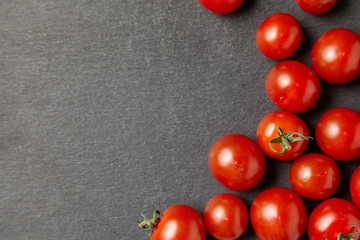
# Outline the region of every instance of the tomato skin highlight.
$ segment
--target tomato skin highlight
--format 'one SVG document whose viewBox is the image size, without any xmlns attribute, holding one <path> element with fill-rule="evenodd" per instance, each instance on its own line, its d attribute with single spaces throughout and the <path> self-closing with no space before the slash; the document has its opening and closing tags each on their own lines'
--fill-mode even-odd
<svg viewBox="0 0 360 240">
<path fill-rule="evenodd" d="M 258 48 L 262 54 L 269 58 L 276 60 L 282 60 L 287 58 L 291 56 L 297 50 L 300 45 L 302 41 L 302 31 L 301 27 L 299 23 L 294 17 L 289 14 L 285 13 L 277 13 L 270 16 L 263 21 L 259 27 L 256 34 L 256 43 Z"/>
<path fill-rule="evenodd" d="M 306 125 L 300 118 L 293 114 L 285 111 L 274 111 L 264 116 L 258 125 L 256 134 L 257 142 L 259 146 L 264 153 L 270 157 L 278 160 L 287 161 L 293 160 L 298 157 L 301 156 L 306 149 L 308 144 L 308 140 L 304 140 L 290 143 L 291 149 L 286 151 L 280 155 L 276 154 L 269 146 L 269 142 L 279 136 L 277 130 L 276 132 L 276 127 L 280 127 L 284 132 L 296 132 L 306 136 L 310 135 L 308 129 Z M 281 148 L 279 143 L 273 143 L 272 145 L 275 150 L 279 153 Z"/>
<path fill-rule="evenodd" d="M 360 209 L 360 166 L 358 166 L 352 175 L 350 182 L 350 191 L 353 203 Z"/>
<path fill-rule="evenodd" d="M 296 193 L 288 189 L 279 187 L 274 188 L 271 188 L 261 193 L 255 198 L 250 211 L 250 219 L 257 237 L 261 240 L 268 240 L 272 239 L 281 240 L 298 240 L 303 234 L 305 232 L 307 220 L 307 212 L 303 201 Z"/>
<path fill-rule="evenodd" d="M 335 5 L 337 1 L 338 0 L 295 0 L 298 6 L 304 11 L 310 14 L 316 15 L 320 15 L 325 13 L 331 10 Z"/>
<path fill-rule="evenodd" d="M 342 233 L 346 235 L 357 232 L 359 231 L 351 225 L 359 226 L 360 222 L 360 212 L 355 205 L 348 201 L 344 199 L 338 198 L 333 198 L 324 201 L 315 208 L 310 215 L 308 222 L 307 230 L 308 236 L 310 240 L 320 240 L 318 239 L 336 240 L 339 233 Z M 359 234 L 353 238 L 358 240 Z"/>
<path fill-rule="evenodd" d="M 151 235 L 150 240 L 176 240 L 180 239 L 187 240 L 206 240 L 206 228 L 204 220 L 200 214 L 194 209 L 189 206 L 181 204 L 171 206 L 164 211 L 158 224 L 154 230 Z"/>
<path fill-rule="evenodd" d="M 243 4 L 244 0 L 198 0 L 201 5 L 210 11 L 217 14 L 228 14 L 233 12 L 237 10 Z"/>
<path fill-rule="evenodd" d="M 315 138 L 318 145 L 323 152 L 332 158 L 336 160 L 343 161 L 350 161 L 356 159 L 360 157 L 360 114 L 353 110 L 348 108 L 342 107 L 334 108 L 322 115 L 317 124 L 315 131 Z"/>
<path fill-rule="evenodd" d="M 289 60 L 278 63 L 271 69 L 267 76 L 265 84 L 266 92 L 271 101 L 277 106 L 282 109 L 294 113 L 299 113 L 306 112 L 314 106 L 320 97 L 321 87 L 320 81 L 315 72 L 311 68 L 300 62 Z"/>
<path fill-rule="evenodd" d="M 210 199 L 205 208 L 204 217 L 207 229 L 210 235 L 219 240 L 233 240 L 237 239 L 244 234 L 247 228 L 249 220 L 249 216 L 247 208 L 245 204 L 237 195 L 225 193 L 217 195 Z"/>
<path fill-rule="evenodd" d="M 339 168 L 335 161 L 325 155 L 316 153 L 309 153 L 303 155 L 294 161 L 290 167 L 289 176 L 290 183 L 292 188 L 296 193 L 305 198 L 320 200 L 327 198 L 331 196 L 335 193 L 338 188 L 340 184 L 341 173 Z"/>
<path fill-rule="evenodd" d="M 229 189 L 236 191 L 244 191 L 252 188 L 259 184 L 265 174 L 266 164 L 264 155 L 255 142 L 246 136 L 239 134 L 229 134 L 220 138 L 214 143 L 209 152 L 208 162 L 210 171 L 216 180 Z"/>
<path fill-rule="evenodd" d="M 338 28 L 329 31 L 324 34 L 317 40 L 312 49 L 311 56 L 311 63 L 314 70 L 316 71 L 320 78 L 329 83 L 334 84 L 344 84 L 353 80 L 360 72 L 360 36 L 348 29 L 342 28 Z"/>
</svg>

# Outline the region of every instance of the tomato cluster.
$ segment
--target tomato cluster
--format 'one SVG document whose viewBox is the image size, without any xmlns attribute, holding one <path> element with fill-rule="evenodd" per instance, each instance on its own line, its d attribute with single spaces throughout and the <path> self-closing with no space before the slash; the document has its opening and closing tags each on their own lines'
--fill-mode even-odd
<svg viewBox="0 0 360 240">
<path fill-rule="evenodd" d="M 258 238 L 262 240 L 299 240 L 306 230 L 310 240 L 360 239 L 360 165 L 353 174 L 350 183 L 350 193 L 354 204 L 344 199 L 330 197 L 338 190 L 341 179 L 341 171 L 335 160 L 342 162 L 360 158 L 360 113 L 345 107 L 334 108 L 323 114 L 316 125 L 315 141 L 324 154 L 316 153 L 303 154 L 312 138 L 304 121 L 294 114 L 306 112 L 314 106 L 320 97 L 321 87 L 320 79 L 333 84 L 343 84 L 352 81 L 360 73 L 360 37 L 350 29 L 338 28 L 329 31 L 318 39 L 312 49 L 311 56 L 312 69 L 301 62 L 288 60 L 276 64 L 268 74 L 265 83 L 265 91 L 272 102 L 282 110 L 271 112 L 265 115 L 259 123 L 256 132 L 256 143 L 248 137 L 240 134 L 229 134 L 218 139 L 211 147 L 208 157 L 209 169 L 214 178 L 228 189 L 235 191 L 245 191 L 256 187 L 262 180 L 265 174 L 266 166 L 265 154 L 270 157 L 282 161 L 294 161 L 290 167 L 289 180 L 292 190 L 280 187 L 274 187 L 261 192 L 254 200 L 249 213 L 244 201 L 236 195 L 227 193 L 217 195 L 210 199 L 204 210 L 204 218 L 194 209 L 185 205 L 175 205 L 168 208 L 162 215 L 156 210 L 150 220 L 145 217 L 143 222 L 139 222 L 139 227 L 152 230 L 150 240 L 205 240 L 207 232 L 215 238 L 221 240 L 234 240 L 240 238 L 246 230 L 250 221 Z M 288 13 L 278 13 L 270 16 L 259 26 L 256 35 L 256 44 L 261 53 L 271 59 L 282 60 L 291 56 L 300 46 L 302 39 L 302 30 L 298 21 Z M 243 0 L 197 0 L 206 8 L 214 13 L 225 14 L 233 12 L 242 5 Z M 301 9 L 308 13 L 318 15 L 330 11 L 335 5 L 337 0 L 295 0 Z M 309 199 L 325 200 L 316 207 L 308 217 L 305 205 L 301 197 Z"/>
<path fill-rule="evenodd" d="M 307 223 L 307 212 L 301 197 L 310 199 L 321 200 L 331 197 L 337 190 L 340 184 L 341 174 L 339 166 L 333 159 L 340 161 L 351 161 L 360 157 L 359 149 L 360 141 L 360 114 L 348 108 L 332 108 L 321 117 L 316 127 L 316 141 L 326 155 L 317 153 L 310 153 L 303 155 L 311 138 L 306 124 L 298 117 L 290 112 L 282 111 L 274 111 L 264 116 L 257 127 L 256 137 L 259 147 L 247 137 L 239 134 L 230 134 L 222 137 L 215 142 L 209 153 L 209 164 L 211 173 L 221 184 L 235 191 L 234 185 L 239 184 L 237 190 L 249 189 L 249 183 L 253 187 L 259 183 L 265 167 L 265 161 L 261 167 L 262 154 L 254 155 L 253 152 L 259 153 L 259 149 L 271 158 L 283 161 L 296 160 L 292 163 L 289 173 L 289 179 L 292 190 L 276 187 L 267 190 L 258 195 L 253 202 L 250 213 L 251 223 L 258 238 L 262 240 L 273 239 L 299 239 L 307 227 L 309 239 L 348 239 L 352 236 L 360 237 L 356 230 L 360 223 L 360 217 L 358 208 L 348 200 L 334 198 L 325 201 L 312 212 Z M 358 167 L 351 180 L 350 189 L 354 203 L 360 206 L 360 167 Z M 212 217 L 211 224 L 213 229 L 216 222 Z M 235 238 L 222 238 L 217 235 L 216 239 L 237 239 Z M 253 166 L 251 173 L 249 175 L 249 166 Z M 256 177 L 256 181 L 248 176 Z M 343 235 L 345 238 L 336 238 Z M 222 214 L 220 218 L 226 218 Z M 219 179 L 218 175 L 224 176 Z"/>
</svg>

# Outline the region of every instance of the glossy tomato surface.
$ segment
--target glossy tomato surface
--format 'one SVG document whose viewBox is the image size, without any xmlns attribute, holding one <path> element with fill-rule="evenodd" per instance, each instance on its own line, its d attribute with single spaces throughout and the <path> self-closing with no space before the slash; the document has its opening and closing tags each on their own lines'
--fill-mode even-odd
<svg viewBox="0 0 360 240">
<path fill-rule="evenodd" d="M 279 63 L 272 68 L 267 76 L 265 84 L 267 95 L 274 104 L 283 110 L 295 113 L 302 113 L 312 108 L 318 100 L 320 96 L 321 88 L 320 81 L 316 73 L 311 68 L 300 62 L 296 61 L 288 60 Z"/>
<path fill-rule="evenodd" d="M 256 186 L 261 181 L 264 176 L 266 168 L 265 156 L 255 142 L 246 136 L 239 134 L 230 134 L 222 137 L 215 142 L 211 148 L 209 153 L 208 162 L 210 170 L 215 179 L 228 188 L 235 191 L 241 191 L 248 190 Z"/>
<path fill-rule="evenodd" d="M 353 110 L 348 108 L 342 107 L 338 107 L 340 108 L 335 108 L 328 111 L 324 114 L 322 116 L 318 122 L 315 131 L 315 138 L 318 145 L 323 152 L 328 155 L 332 158 L 341 161 L 350 161 L 356 159 L 360 157 L 360 114 Z"/>
<path fill-rule="evenodd" d="M 318 74 L 320 78 L 327 82 L 334 84 L 343 84 L 352 81 L 360 73 L 360 37 L 354 32 L 348 29 L 342 28 L 337 28 L 327 32 L 318 39 L 312 49 L 311 56 L 311 63 L 313 68 Z"/>
<path fill-rule="evenodd" d="M 151 235 L 150 240 L 176 240 L 180 239 L 187 240 L 205 240 L 206 236 L 206 228 L 205 223 L 201 215 L 194 209 L 187 205 L 177 204 L 179 205 L 174 205 L 166 209 L 162 215 L 160 220 L 157 226 Z"/>
<path fill-rule="evenodd" d="M 338 0 L 295 0 L 297 4 L 302 10 L 306 12 L 314 15 L 318 15 L 323 14 L 331 10 L 335 5 L 337 1 Z"/>
<path fill-rule="evenodd" d="M 341 173 L 339 168 L 335 161 L 325 155 L 316 153 L 310 153 L 301 156 L 293 162 L 290 168 L 289 174 L 289 178 L 292 189 L 301 196 L 305 198 L 314 199 L 319 200 L 327 198 L 331 196 L 335 193 L 338 188 L 340 184 Z"/>
<path fill-rule="evenodd" d="M 359 165 L 352 175 L 350 183 L 350 191 L 352 199 L 352 200 L 359 209 L 360 209 L 360 167 Z"/>
<path fill-rule="evenodd" d="M 308 236 L 310 240 L 318 240 L 323 239 L 332 240 L 336 240 L 339 233 L 342 233 L 346 235 L 357 232 L 359 231 L 351 225 L 359 226 L 360 222 L 360 212 L 355 205 L 348 201 L 344 199 L 337 198 L 333 198 L 325 201 L 319 204 L 313 211 L 310 215 L 308 222 L 307 230 Z M 359 236 L 358 235 L 353 238 L 358 240 Z"/>
<path fill-rule="evenodd" d="M 255 199 L 251 207 L 250 216 L 253 227 L 256 234 L 260 240 L 267 240 L 271 239 L 282 240 L 298 240 L 303 234 L 305 232 L 307 220 L 307 214 L 305 206 L 301 198 L 294 192 L 285 188 L 275 187 L 277 188 L 271 188 L 259 194 Z"/>
<path fill-rule="evenodd" d="M 301 27 L 299 23 L 294 17 L 289 14 L 285 13 L 278 13 L 272 15 L 265 19 L 258 29 L 256 35 L 256 43 L 258 48 L 262 54 L 269 58 L 276 60 L 280 60 L 285 59 L 289 57 L 297 50 L 301 43 L 302 39 L 302 31 Z"/>
<path fill-rule="evenodd" d="M 219 14 L 227 14 L 231 13 L 235 11 L 243 4 L 244 0 L 198 0 L 201 5 L 212 12 Z"/>
<path fill-rule="evenodd" d="M 293 160 L 303 154 L 306 149 L 308 144 L 308 140 L 303 140 L 295 142 L 290 143 L 291 149 L 286 151 L 280 155 L 276 154 L 268 145 L 271 140 L 280 137 L 276 129 L 278 126 L 286 133 L 290 132 L 294 132 L 299 133 L 305 136 L 309 135 L 308 129 L 305 123 L 298 117 L 291 113 L 284 111 L 275 111 L 270 113 L 263 117 L 258 126 L 256 134 L 257 141 L 260 147 L 265 154 L 275 159 L 286 161 Z M 282 151 L 280 143 L 272 143 L 272 147 L 278 152 Z"/>
<path fill-rule="evenodd" d="M 207 231 L 215 238 L 219 240 L 233 240 L 237 239 L 244 234 L 247 228 L 249 220 L 249 214 L 247 208 L 242 199 L 237 196 L 233 194 L 224 193 L 214 196 L 207 204 L 205 208 L 204 215 Z"/>
</svg>

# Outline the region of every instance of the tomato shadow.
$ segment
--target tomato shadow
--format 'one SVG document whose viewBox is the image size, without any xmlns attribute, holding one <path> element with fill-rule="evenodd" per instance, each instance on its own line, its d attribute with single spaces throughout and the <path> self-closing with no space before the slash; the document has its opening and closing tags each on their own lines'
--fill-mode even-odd
<svg viewBox="0 0 360 240">
<path fill-rule="evenodd" d="M 310 135 L 314 137 L 315 133 L 315 128 L 318 121 L 323 114 L 327 111 L 335 107 L 347 107 L 341 105 L 341 106 L 336 103 L 340 100 L 343 102 L 342 98 L 349 97 L 338 93 L 347 92 L 347 89 L 357 89 L 360 93 L 360 74 L 355 79 L 348 83 L 342 85 L 338 85 L 330 84 L 322 80 L 321 80 L 321 92 L 320 97 L 318 101 L 313 108 L 306 112 L 305 113 L 297 114 L 300 118 L 304 120 L 308 127 L 309 127 Z M 356 108 L 351 108 L 356 111 L 360 113 L 360 105 L 355 104 Z M 357 99 L 350 99 L 350 101 L 360 102 L 360 96 L 358 96 Z M 319 151 L 319 148 L 314 148 L 313 151 Z"/>
<path fill-rule="evenodd" d="M 254 7 L 255 3 L 258 0 L 244 0 L 244 2 L 240 8 L 233 13 L 233 15 L 241 14 L 242 12 L 246 12 L 250 10 L 250 9 Z"/>
<path fill-rule="evenodd" d="M 335 89 L 333 89 L 331 85 L 321 80 L 321 91 L 319 99 L 313 108 L 303 113 L 298 114 L 299 117 L 304 120 L 309 129 L 309 132 L 310 136 L 314 137 L 315 135 L 315 128 L 318 121 L 322 115 L 334 105 L 334 101 Z M 311 140 L 307 151 L 308 153 L 311 149 L 312 152 L 320 150 L 319 149 L 315 147 L 313 143 L 316 140 Z"/>
<path fill-rule="evenodd" d="M 350 201 L 351 201 L 350 189 L 349 185 L 352 174 L 359 165 L 359 162 L 358 164 L 359 159 L 356 160 L 351 161 L 347 161 L 349 162 L 336 161 L 340 169 L 341 175 L 341 180 L 340 185 L 337 191 L 332 197 L 340 198 L 344 198 Z"/>
<path fill-rule="evenodd" d="M 255 236 L 256 236 L 250 220 L 250 217 L 249 219 L 249 223 L 247 229 L 243 235 L 240 239 L 253 239 L 254 237 Z M 249 212 L 250 214 L 250 211 Z"/>
<path fill-rule="evenodd" d="M 232 18 L 236 16 L 241 16 L 245 13 L 248 14 L 250 9 L 251 10 L 254 7 L 257 0 L 244 0 L 243 4 L 241 5 L 239 9 L 238 9 L 234 12 L 229 14 L 223 15 L 221 16 L 226 18 L 228 18 L 226 17 Z"/>
<path fill-rule="evenodd" d="M 272 187 L 270 186 L 280 186 L 290 188 L 289 180 L 287 174 L 283 174 L 288 172 L 292 161 L 282 161 L 271 158 L 267 156 L 266 159 L 267 169 L 264 178 L 261 183 L 262 187 L 264 187 L 263 191 L 264 190 L 270 188 Z"/>
<path fill-rule="evenodd" d="M 341 1 L 337 1 L 337 2 L 333 8 L 328 12 L 322 15 L 317 16 L 320 17 L 322 17 L 332 19 L 338 15 L 342 14 L 345 10 L 349 9 L 352 6 L 349 4 L 349 0 L 343 0 Z"/>
<path fill-rule="evenodd" d="M 262 192 L 266 190 L 275 186 L 279 186 L 291 189 L 288 177 L 288 174 L 292 161 L 281 161 L 265 156 L 266 160 L 266 170 L 265 175 L 261 182 L 255 188 L 251 189 L 246 192 L 246 196 L 239 195 L 244 201 L 250 210 L 250 208 L 252 203 L 256 196 Z"/>
<path fill-rule="evenodd" d="M 302 30 L 303 36 L 301 44 L 294 54 L 288 59 L 299 61 L 311 67 L 310 59 L 311 51 L 312 47 L 315 42 L 314 37 L 313 39 L 310 33 L 312 31 L 307 30 L 306 28 L 302 27 Z"/>
<path fill-rule="evenodd" d="M 319 205 L 323 200 L 317 200 L 302 198 L 303 201 L 305 205 L 307 212 L 308 217 L 309 217 L 311 213 L 315 208 L 315 207 Z"/>
</svg>

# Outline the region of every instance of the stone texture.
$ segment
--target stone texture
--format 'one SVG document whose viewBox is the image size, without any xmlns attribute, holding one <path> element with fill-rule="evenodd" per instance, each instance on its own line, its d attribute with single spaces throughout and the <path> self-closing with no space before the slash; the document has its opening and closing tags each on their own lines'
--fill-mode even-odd
<svg viewBox="0 0 360 240">
<path fill-rule="evenodd" d="M 207 154 L 213 142 L 224 134 L 241 133 L 254 139 L 258 122 L 266 113 L 277 109 L 266 96 L 264 83 L 267 73 L 277 62 L 266 58 L 257 50 L 254 38 L 258 26 L 268 15 L 279 12 L 288 12 L 298 19 L 304 30 L 304 42 L 292 58 L 310 65 L 310 49 L 318 37 L 332 28 L 347 27 L 360 34 L 360 5 L 357 0 L 340 1 L 332 11 L 322 16 L 313 16 L 301 11 L 293 0 L 275 0 L 269 1 L 247 0 L 237 12 L 226 16 L 215 15 L 201 7 L 196 0 L 61 0 L 14 0 L 10 1 L 2 0 L 0 6 L 0 239 L 148 239 L 147 235 L 137 227 L 133 218 L 140 218 L 140 212 L 150 215 L 155 208 L 163 211 L 172 204 L 181 203 L 190 205 L 202 214 L 207 201 L 216 194 L 230 192 L 212 178 L 207 165 Z M 334 86 L 322 82 L 322 96 L 315 108 L 300 115 L 308 124 L 312 135 L 317 121 L 326 110 L 339 106 L 346 106 L 360 112 L 360 77 L 345 86 Z M 291 163 L 268 159 L 267 173 L 260 185 L 251 191 L 235 193 L 244 199 L 248 207 L 257 194 L 268 187 L 279 186 L 289 187 L 288 170 Z M 348 188 L 349 176 L 360 162 L 356 160 L 348 163 L 339 163 L 343 174 L 342 185 L 336 196 L 350 199 Z M 305 200 L 309 213 L 319 202 Z M 250 226 L 243 239 L 256 239 Z M 319 151 L 313 141 L 308 151 Z"/>
</svg>

